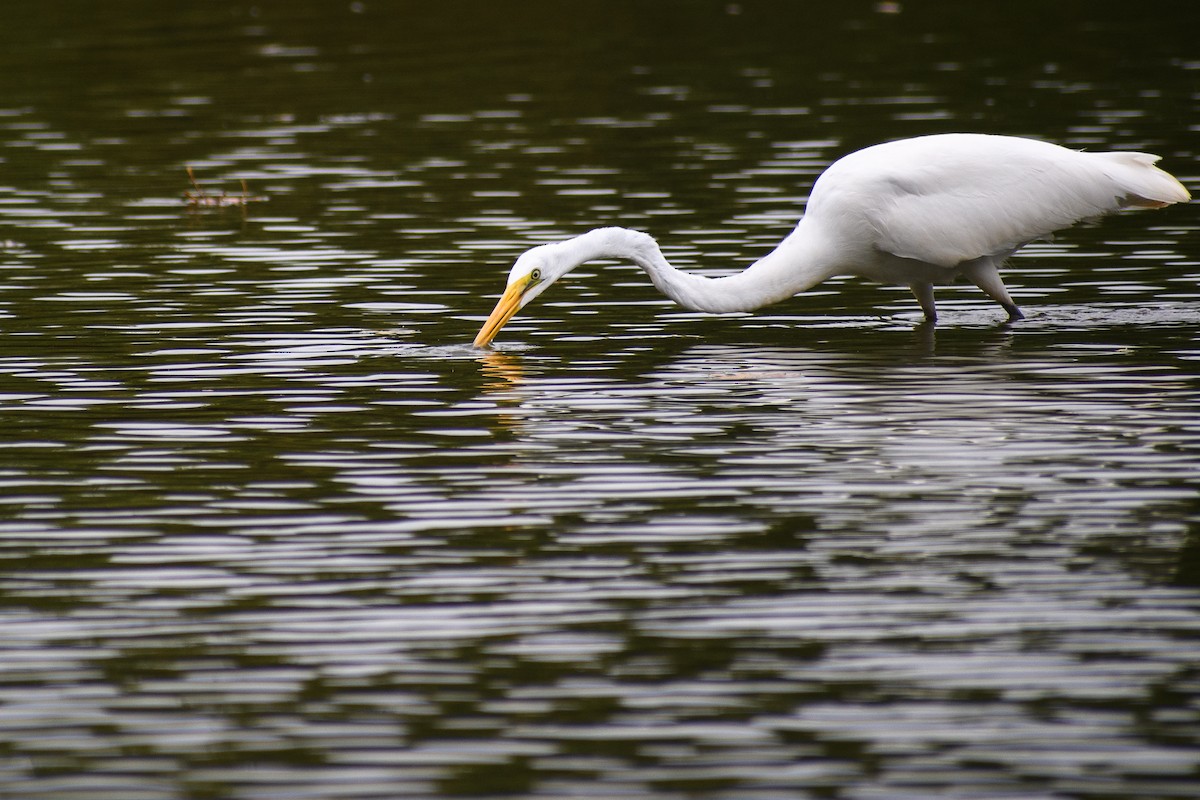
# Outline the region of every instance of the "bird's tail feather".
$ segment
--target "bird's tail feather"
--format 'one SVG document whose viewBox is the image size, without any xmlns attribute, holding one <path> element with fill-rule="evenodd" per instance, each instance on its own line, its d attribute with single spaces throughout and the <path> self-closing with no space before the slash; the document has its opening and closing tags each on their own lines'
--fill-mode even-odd
<svg viewBox="0 0 1200 800">
<path fill-rule="evenodd" d="M 1159 208 L 1176 203 L 1186 202 L 1192 199 L 1187 189 L 1173 176 L 1154 165 L 1161 158 L 1155 155 L 1135 152 L 1110 152 L 1102 154 L 1109 160 L 1110 175 L 1122 188 L 1126 194 L 1124 205 L 1139 208 Z"/>
</svg>

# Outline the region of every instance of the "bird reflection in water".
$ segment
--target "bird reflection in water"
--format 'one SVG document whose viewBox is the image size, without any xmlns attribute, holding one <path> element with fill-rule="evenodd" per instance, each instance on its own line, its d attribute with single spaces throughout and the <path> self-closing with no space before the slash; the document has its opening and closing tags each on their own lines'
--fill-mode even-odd
<svg viewBox="0 0 1200 800">
<path fill-rule="evenodd" d="M 521 361 L 516 356 L 493 350 L 483 352 L 478 360 L 481 366 L 481 373 L 490 381 L 483 386 L 483 391 L 488 394 L 508 391 L 521 385 L 525 376 Z"/>
<path fill-rule="evenodd" d="M 526 374 L 520 357 L 493 350 L 484 352 L 478 360 L 481 373 L 485 380 L 481 388 L 481 395 L 496 403 L 494 418 L 496 426 L 510 433 L 519 434 L 523 427 L 524 415 L 520 413 L 520 408 L 525 399 L 521 390 L 525 382 Z"/>
</svg>

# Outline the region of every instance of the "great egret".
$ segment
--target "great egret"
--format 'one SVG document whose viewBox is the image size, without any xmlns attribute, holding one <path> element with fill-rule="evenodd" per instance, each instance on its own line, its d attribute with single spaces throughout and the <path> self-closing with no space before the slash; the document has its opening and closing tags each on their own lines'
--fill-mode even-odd
<svg viewBox="0 0 1200 800">
<path fill-rule="evenodd" d="M 938 134 L 878 144 L 850 154 L 833 163 L 815 182 L 804 214 L 794 230 L 772 251 L 738 274 L 712 279 L 671 267 L 654 239 L 645 233 L 618 227 L 599 228 L 565 241 L 537 246 L 521 255 L 510 270 L 505 291 L 473 343 L 486 347 L 511 317 L 556 281 L 581 263 L 600 258 L 628 259 L 644 269 L 658 289 L 686 309 L 716 313 L 752 310 L 790 297 L 836 275 L 852 275 L 910 287 L 930 323 L 936 321 L 933 286 L 963 276 L 1001 305 L 1012 320 L 1023 317 L 998 274 L 1001 263 L 1023 245 L 1077 222 L 1130 207 L 1157 208 L 1191 199 L 1189 193 L 1174 177 L 1153 165 L 1160 157 L 1137 152 L 1080 152 L 1037 140 L 986 134 Z"/>
</svg>

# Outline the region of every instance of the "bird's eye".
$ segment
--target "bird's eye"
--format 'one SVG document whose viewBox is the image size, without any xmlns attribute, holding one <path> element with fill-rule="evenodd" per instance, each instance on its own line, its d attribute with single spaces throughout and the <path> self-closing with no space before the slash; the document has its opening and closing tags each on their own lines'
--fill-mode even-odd
<svg viewBox="0 0 1200 800">
<path fill-rule="evenodd" d="M 530 276 L 531 280 L 536 282 L 541 280 L 542 274 L 541 269 L 536 268 L 531 271 Z"/>
</svg>

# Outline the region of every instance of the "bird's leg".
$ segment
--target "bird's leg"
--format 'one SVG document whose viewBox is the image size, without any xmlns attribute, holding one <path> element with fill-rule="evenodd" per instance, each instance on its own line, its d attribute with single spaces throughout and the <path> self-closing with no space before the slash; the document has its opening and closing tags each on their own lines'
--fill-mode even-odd
<svg viewBox="0 0 1200 800">
<path fill-rule="evenodd" d="M 925 321 L 929 323 L 934 323 L 938 320 L 935 306 L 933 286 L 931 283 L 915 283 L 910 285 L 912 291 L 924 313 Z"/>
<path fill-rule="evenodd" d="M 995 261 L 989 258 L 984 258 L 962 265 L 961 272 L 964 276 L 1004 308 L 1009 316 L 1008 321 L 1012 322 L 1024 318 L 1022 313 L 1011 297 L 1001 278 Z"/>
</svg>

